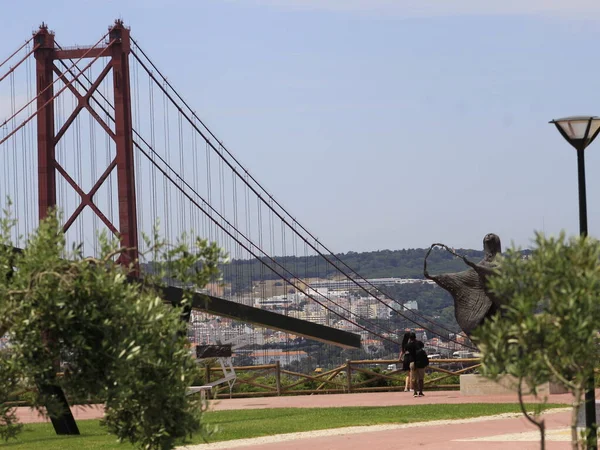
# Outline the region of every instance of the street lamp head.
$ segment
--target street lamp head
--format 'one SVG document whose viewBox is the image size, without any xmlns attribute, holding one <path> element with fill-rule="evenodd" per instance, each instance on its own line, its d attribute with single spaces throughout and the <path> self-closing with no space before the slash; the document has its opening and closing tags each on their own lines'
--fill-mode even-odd
<svg viewBox="0 0 600 450">
<path fill-rule="evenodd" d="M 592 116 L 571 116 L 563 118 L 549 121 L 555 125 L 563 137 L 574 147 L 578 150 L 584 150 L 596 137 L 600 131 L 600 117 Z"/>
</svg>

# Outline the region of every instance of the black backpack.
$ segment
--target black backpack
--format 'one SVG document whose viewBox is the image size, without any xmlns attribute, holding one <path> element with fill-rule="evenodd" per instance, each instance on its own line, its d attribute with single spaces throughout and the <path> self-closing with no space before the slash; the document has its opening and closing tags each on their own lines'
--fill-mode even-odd
<svg viewBox="0 0 600 450">
<path fill-rule="evenodd" d="M 418 368 L 425 368 L 429 366 L 429 361 L 428 356 L 424 348 L 420 348 L 416 351 L 415 360 L 415 367 Z"/>
</svg>

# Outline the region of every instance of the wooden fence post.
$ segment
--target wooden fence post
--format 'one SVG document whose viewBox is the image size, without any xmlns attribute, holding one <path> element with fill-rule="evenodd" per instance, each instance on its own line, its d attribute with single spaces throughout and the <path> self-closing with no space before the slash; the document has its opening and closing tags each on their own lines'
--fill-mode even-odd
<svg viewBox="0 0 600 450">
<path fill-rule="evenodd" d="M 276 375 L 275 373 L 276 379 L 276 383 L 277 395 L 280 396 L 281 394 L 281 374 L 280 369 L 281 371 L 280 362 L 281 361 L 276 361 Z"/>
<path fill-rule="evenodd" d="M 207 362 L 205 365 L 205 384 L 207 385 L 209 384 L 211 379 L 210 370 L 210 364 Z"/>
<path fill-rule="evenodd" d="M 347 360 L 346 364 L 347 384 L 347 390 L 349 394 L 351 392 L 352 382 L 352 376 L 351 361 L 349 360 Z"/>
</svg>

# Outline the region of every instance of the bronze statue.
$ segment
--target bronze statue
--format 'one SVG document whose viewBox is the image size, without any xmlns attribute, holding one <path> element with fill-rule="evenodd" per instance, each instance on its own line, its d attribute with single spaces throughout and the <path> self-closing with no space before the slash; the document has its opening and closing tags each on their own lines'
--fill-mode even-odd
<svg viewBox="0 0 600 450">
<path fill-rule="evenodd" d="M 450 248 L 442 244 L 433 243 L 425 257 L 424 266 L 424 277 L 433 281 L 451 294 L 454 300 L 455 316 L 457 323 L 468 336 L 487 318 L 495 314 L 500 309 L 501 301 L 488 290 L 486 281 L 487 277 L 494 273 L 496 265 L 495 259 L 497 255 L 501 253 L 501 244 L 499 236 L 495 234 L 488 234 L 483 238 L 484 258 L 478 263 L 473 263 L 463 256 L 457 254 Z M 467 270 L 457 273 L 430 275 L 427 270 L 427 258 L 435 246 L 441 246 L 456 256 L 461 258 L 469 266 Z"/>
</svg>

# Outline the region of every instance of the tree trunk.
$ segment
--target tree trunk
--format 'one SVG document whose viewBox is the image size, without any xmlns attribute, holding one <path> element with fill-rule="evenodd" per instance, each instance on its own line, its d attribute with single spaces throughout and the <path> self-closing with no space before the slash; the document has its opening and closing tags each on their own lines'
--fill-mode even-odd
<svg viewBox="0 0 600 450">
<path fill-rule="evenodd" d="M 579 447 L 578 442 L 579 441 L 578 437 L 577 426 L 578 416 L 581 404 L 581 400 L 582 390 L 578 388 L 573 391 L 574 400 L 573 404 L 571 420 L 571 428 L 572 450 L 578 450 Z"/>
<path fill-rule="evenodd" d="M 545 450 L 545 422 L 542 418 L 539 422 L 530 416 L 527 411 L 525 405 L 523 401 L 523 392 L 522 388 L 523 382 L 523 377 L 520 377 L 517 388 L 518 398 L 520 407 L 522 412 L 527 420 L 536 426 L 537 426 L 540 432 L 540 449 Z"/>
</svg>

